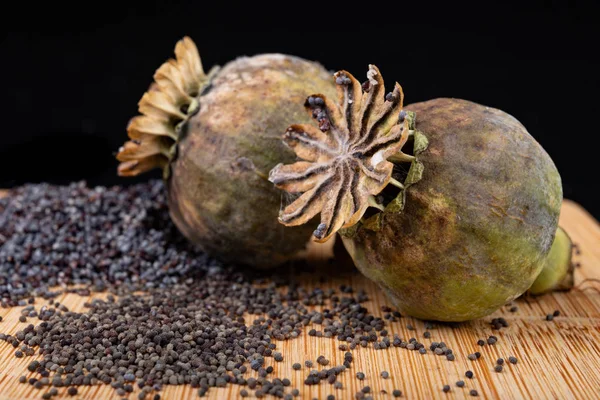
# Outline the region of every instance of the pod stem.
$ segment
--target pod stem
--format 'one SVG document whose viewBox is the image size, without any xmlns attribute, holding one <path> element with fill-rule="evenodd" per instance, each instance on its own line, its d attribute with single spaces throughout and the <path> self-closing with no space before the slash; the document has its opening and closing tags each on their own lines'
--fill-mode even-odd
<svg viewBox="0 0 600 400">
<path fill-rule="evenodd" d="M 544 261 L 542 270 L 528 291 L 529 294 L 538 295 L 555 291 L 567 291 L 573 289 L 574 279 L 573 273 L 574 267 L 571 259 L 572 253 L 572 242 L 569 236 L 560 226 L 557 230 L 555 238 L 550 251 Z"/>
</svg>

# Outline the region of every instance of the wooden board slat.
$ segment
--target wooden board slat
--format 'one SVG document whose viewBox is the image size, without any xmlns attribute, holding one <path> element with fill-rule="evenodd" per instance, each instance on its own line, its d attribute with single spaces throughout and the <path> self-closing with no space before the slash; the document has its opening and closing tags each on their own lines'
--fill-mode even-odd
<svg viewBox="0 0 600 400">
<path fill-rule="evenodd" d="M 359 348 L 353 351 L 355 361 L 351 369 L 338 376 L 345 388 L 336 391 L 328 382 L 311 387 L 302 384 L 309 370 L 292 371 L 293 362 L 315 361 L 319 354 L 331 359 L 331 365 L 342 364 L 344 352 L 339 350 L 337 340 L 303 335 L 297 339 L 276 344 L 285 361 L 278 363 L 267 357 L 267 365 L 273 365 L 275 372 L 272 376 L 292 378 L 292 388 L 297 387 L 303 399 L 324 398 L 333 393 L 337 399 L 353 399 L 356 392 L 366 385 L 370 386 L 375 399 L 390 399 L 393 388 L 402 390 L 404 399 L 470 398 L 469 389 L 477 389 L 480 398 L 489 399 L 529 398 L 534 399 L 587 399 L 600 398 L 600 293 L 590 288 L 566 293 L 556 293 L 536 298 L 519 299 L 515 303 L 520 309 L 514 314 L 505 308 L 488 317 L 453 327 L 442 325 L 431 329 L 432 339 L 423 339 L 424 322 L 405 317 L 387 327 L 391 335 L 398 333 L 402 338 L 416 337 L 425 343 L 444 340 L 456 355 L 456 361 L 450 362 L 429 352 L 424 355 L 401 348 L 378 350 Z M 560 222 L 581 250 L 581 255 L 575 256 L 581 267 L 576 269 L 576 285 L 588 278 L 600 279 L 600 224 L 577 204 L 565 200 Z M 39 398 L 45 390 L 39 391 L 26 384 L 18 384 L 18 376 L 32 376 L 25 368 L 33 358 L 13 358 L 14 349 L 8 343 L 0 342 L 0 400 Z M 322 288 L 337 288 L 342 284 L 350 284 L 356 289 L 365 289 L 371 300 L 364 305 L 376 315 L 380 315 L 380 307 L 387 302 L 376 286 L 355 272 L 337 273 L 327 282 L 317 284 Z M 0 324 L 0 332 L 13 334 L 25 325 L 18 322 L 21 307 L 0 310 L 4 320 Z M 113 389 L 105 384 L 89 388 L 79 387 L 79 399 L 100 399 L 117 398 Z M 167 386 L 161 393 L 162 399 L 197 399 L 196 391 L 188 386 Z M 91 299 L 69 293 L 56 299 L 71 310 L 83 311 L 83 303 Z M 231 385 L 221 389 L 210 389 L 208 399 L 238 398 L 241 386 Z M 520 359 L 517 365 L 506 364 L 503 373 L 493 372 L 497 357 L 507 358 L 511 355 Z M 498 331 L 492 331 L 489 323 L 492 317 L 505 317 L 511 326 Z M 496 345 L 482 347 L 475 344 L 478 339 L 486 338 L 493 333 L 500 339 Z M 545 321 L 544 315 L 558 309 L 562 314 L 551 322 Z M 470 361 L 465 356 L 479 350 L 483 356 L 478 361 Z M 354 374 L 359 371 L 365 372 L 367 379 L 358 382 Z M 469 369 L 475 373 L 475 379 L 464 379 L 464 372 Z M 465 388 L 457 388 L 454 383 L 461 378 L 467 382 Z M 315 285 L 313 278 L 301 283 L 309 289 Z M 384 369 L 391 374 L 386 381 L 378 377 Z M 58 398 L 68 398 L 65 388 L 60 388 Z M 452 386 L 449 394 L 441 392 L 444 384 Z M 409 331 L 406 326 L 411 323 L 417 331 Z M 128 398 L 137 400 L 137 391 Z M 595 286 L 590 282 L 582 288 Z M 257 376 L 253 371 L 248 376 Z"/>
</svg>

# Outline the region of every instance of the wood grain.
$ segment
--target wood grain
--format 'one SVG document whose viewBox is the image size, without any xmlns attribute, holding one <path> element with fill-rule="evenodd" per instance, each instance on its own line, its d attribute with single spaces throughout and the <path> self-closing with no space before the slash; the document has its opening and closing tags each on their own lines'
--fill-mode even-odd
<svg viewBox="0 0 600 400">
<path fill-rule="evenodd" d="M 470 398 L 468 390 L 477 389 L 480 398 L 489 399 L 529 398 L 534 399 L 587 399 L 600 398 L 600 292 L 590 289 L 597 284 L 587 282 L 578 290 L 515 301 L 519 311 L 512 313 L 505 308 L 486 318 L 452 327 L 443 325 L 431 329 L 431 339 L 423 339 L 424 323 L 404 316 L 399 322 L 389 324 L 390 335 L 397 333 L 403 338 L 417 337 L 427 344 L 433 341 L 445 341 L 457 356 L 453 363 L 428 351 L 425 355 L 399 348 L 380 350 L 358 348 L 353 351 L 355 361 L 350 369 L 339 376 L 344 388 L 336 391 L 328 382 L 309 387 L 302 384 L 309 370 L 293 371 L 291 367 L 294 362 L 315 361 L 319 355 L 325 355 L 334 366 L 342 363 L 344 352 L 339 350 L 337 340 L 304 335 L 295 340 L 277 343 L 278 350 L 283 353 L 284 361 L 278 363 L 267 357 L 267 365 L 274 365 L 275 376 L 292 378 L 292 388 L 298 387 L 303 399 L 324 398 L 333 393 L 337 399 L 353 399 L 356 392 L 366 385 L 370 386 L 375 399 L 390 399 L 393 388 L 402 390 L 404 399 Z M 576 269 L 576 285 L 588 278 L 600 279 L 600 225 L 581 206 L 565 200 L 561 217 L 561 224 L 581 248 L 581 254 L 574 257 L 582 266 Z M 14 349 L 3 341 L 0 345 L 0 399 L 36 399 L 46 392 L 33 389 L 30 385 L 17 383 L 20 375 L 30 376 L 26 368 L 32 358 L 13 358 Z M 386 300 L 376 286 L 355 272 L 336 274 L 328 282 L 317 285 L 324 288 L 350 284 L 356 289 L 364 288 L 372 299 L 364 305 L 378 315 Z M 13 333 L 25 326 L 17 321 L 21 307 L 0 310 L 4 320 L 0 324 L 0 332 Z M 88 388 L 79 388 L 79 399 L 102 399 L 117 398 L 113 389 L 105 384 Z M 197 399 L 196 391 L 188 386 L 170 386 L 161 392 L 162 399 Z M 207 399 L 238 398 L 241 387 L 232 385 L 226 388 L 209 390 Z M 70 294 L 57 299 L 72 310 L 81 311 L 88 298 Z M 494 372 L 495 360 L 500 357 L 507 358 L 512 355 L 518 358 L 518 365 L 507 364 L 501 373 Z M 491 331 L 490 319 L 500 316 L 505 317 L 511 326 L 499 331 Z M 479 338 L 486 338 L 493 333 L 500 339 L 496 345 L 480 347 L 475 343 Z M 545 321 L 544 315 L 558 309 L 562 314 L 551 322 Z M 465 356 L 479 350 L 483 356 L 478 361 L 471 361 Z M 476 376 L 471 380 L 464 378 L 464 371 L 471 369 Z M 358 370 L 367 374 L 364 382 L 354 378 Z M 378 377 L 383 370 L 390 372 L 390 378 L 385 380 Z M 455 382 L 462 379 L 467 383 L 462 389 L 455 386 Z M 447 394 L 441 391 L 444 384 L 451 385 L 451 392 Z M 56 398 L 69 398 L 64 387 Z M 302 285 L 313 287 L 314 279 L 307 279 Z M 416 331 L 406 330 L 408 322 L 415 327 Z M 128 398 L 138 399 L 135 392 Z"/>
</svg>

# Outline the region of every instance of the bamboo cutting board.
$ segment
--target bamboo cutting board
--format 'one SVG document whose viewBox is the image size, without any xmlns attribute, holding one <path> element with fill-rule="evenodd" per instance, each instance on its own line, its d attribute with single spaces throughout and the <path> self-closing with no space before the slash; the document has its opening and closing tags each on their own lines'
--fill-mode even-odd
<svg viewBox="0 0 600 400">
<path fill-rule="evenodd" d="M 310 337 L 306 334 L 294 340 L 276 343 L 284 358 L 284 362 L 274 362 L 272 358 L 266 358 L 266 364 L 275 367 L 271 377 L 287 377 L 293 381 L 290 388 L 299 388 L 302 399 L 324 399 L 332 393 L 336 399 L 352 399 L 363 386 L 370 385 L 373 399 L 391 399 L 393 389 L 400 389 L 406 399 L 471 398 L 468 391 L 476 389 L 482 399 L 600 399 L 600 284 L 591 282 L 582 283 L 586 278 L 600 279 L 600 224 L 576 203 L 564 201 L 560 222 L 582 252 L 574 258 L 581 266 L 575 271 L 575 283 L 580 286 L 579 290 L 517 300 L 518 312 L 511 313 L 507 307 L 486 318 L 454 326 L 437 325 L 431 330 L 431 339 L 423 339 L 424 322 L 405 317 L 387 326 L 390 336 L 396 333 L 406 340 L 413 336 L 427 345 L 432 341 L 443 341 L 454 350 L 456 360 L 451 362 L 428 351 L 425 355 L 395 347 L 384 350 L 359 347 L 353 351 L 354 361 L 351 368 L 337 377 L 343 384 L 343 389 L 336 389 L 325 381 L 315 387 L 302 384 L 309 371 L 303 366 L 305 359 L 314 361 L 322 354 L 331 361 L 330 366 L 343 364 L 344 352 L 338 349 L 339 342 L 335 339 Z M 39 399 L 48 389 L 37 390 L 28 384 L 18 384 L 19 375 L 34 376 L 25 369 L 32 358 L 13 358 L 14 349 L 8 343 L 0 342 L 0 400 L 15 399 Z M 327 282 L 317 284 L 322 288 L 337 288 L 342 284 L 365 290 L 371 299 L 364 306 L 381 317 L 380 307 L 388 303 L 376 286 L 355 272 L 333 276 Z M 118 399 L 116 392 L 106 384 L 92 387 L 79 387 L 78 399 Z M 21 307 L 0 310 L 3 320 L 0 324 L 0 332 L 13 334 L 25 324 L 18 323 Z M 196 390 L 187 386 L 168 386 L 160 393 L 162 399 L 197 399 Z M 225 388 L 210 388 L 206 399 L 239 398 L 240 386 L 230 385 Z M 73 311 L 83 311 L 83 304 L 91 298 L 70 294 L 55 299 Z M 494 372 L 495 359 L 518 357 L 516 365 L 506 363 L 502 373 Z M 494 332 L 490 326 L 490 319 L 503 316 L 511 326 Z M 480 347 L 475 342 L 492 334 L 498 336 L 498 344 Z M 559 309 L 561 315 L 550 322 L 545 320 L 545 315 Z M 469 361 L 467 355 L 476 351 L 482 352 L 482 359 Z M 302 371 L 294 371 L 291 365 L 297 361 L 303 365 Z M 60 388 L 58 398 L 72 398 L 66 395 L 67 388 Z M 360 382 L 355 376 L 358 371 L 364 372 L 367 378 Z M 466 370 L 473 370 L 474 380 L 463 377 Z M 380 372 L 389 371 L 389 379 L 380 379 Z M 454 383 L 463 379 L 467 384 L 459 389 Z M 441 388 L 447 383 L 452 390 L 445 394 Z M 307 287 L 314 287 L 314 279 L 302 283 Z M 417 329 L 409 332 L 407 324 L 413 325 Z M 128 399 L 137 399 L 136 391 Z M 246 376 L 256 376 L 253 371 Z"/>
</svg>

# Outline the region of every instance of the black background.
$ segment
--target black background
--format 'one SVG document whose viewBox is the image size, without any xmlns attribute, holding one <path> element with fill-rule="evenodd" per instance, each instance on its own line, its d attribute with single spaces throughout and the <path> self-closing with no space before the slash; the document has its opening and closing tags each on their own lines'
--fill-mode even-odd
<svg viewBox="0 0 600 400">
<path fill-rule="evenodd" d="M 175 41 L 188 34 L 199 46 L 205 68 L 226 63 L 237 56 L 271 52 L 289 53 L 319 61 L 331 70 L 344 69 L 363 77 L 370 63 L 377 65 L 389 82 L 395 79 L 403 85 L 407 104 L 438 97 L 464 98 L 504 110 L 520 120 L 553 158 L 562 176 L 565 196 L 578 202 L 600 219 L 600 202 L 596 202 L 598 149 L 592 145 L 598 132 L 599 100 L 599 7 L 593 4 L 543 3 L 525 9 L 504 3 L 482 2 L 460 8 L 453 4 L 441 9 L 435 3 L 401 4 L 396 10 L 365 3 L 363 9 L 329 11 L 315 3 L 290 3 L 281 16 L 262 15 L 259 20 L 233 4 L 222 3 L 227 12 L 208 9 L 205 2 L 168 4 L 150 3 L 104 9 L 36 10 L 36 20 L 27 9 L 3 15 L 5 31 L 0 38 L 1 115 L 0 136 L 0 188 L 44 180 L 59 183 L 85 179 L 91 184 L 112 184 L 133 182 L 116 176 L 115 152 L 126 138 L 125 125 L 137 112 L 137 102 L 150 83 L 155 68 L 172 55 Z M 252 3 L 255 12 L 267 7 Z"/>
</svg>

